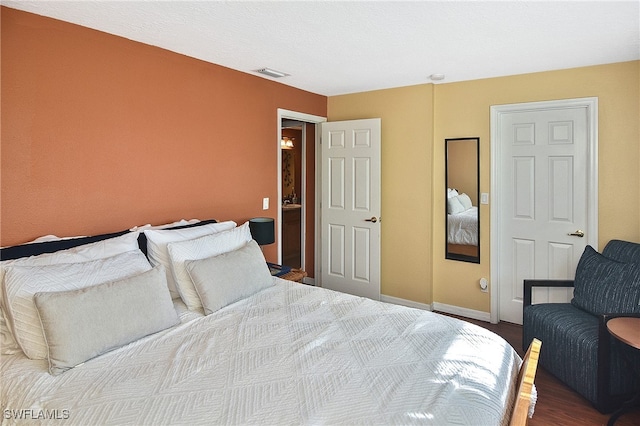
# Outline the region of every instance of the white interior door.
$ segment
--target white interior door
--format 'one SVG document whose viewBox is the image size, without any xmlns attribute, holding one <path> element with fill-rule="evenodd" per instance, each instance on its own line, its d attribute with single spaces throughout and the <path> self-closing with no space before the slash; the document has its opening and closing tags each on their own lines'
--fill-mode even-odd
<svg viewBox="0 0 640 426">
<path fill-rule="evenodd" d="M 583 105 L 573 105 L 569 100 L 526 105 L 500 113 L 495 130 L 498 136 L 495 142 L 500 152 L 494 164 L 497 193 L 494 197 L 498 228 L 497 249 L 492 256 L 498 262 L 497 281 L 499 288 L 499 320 L 522 324 L 523 292 L 523 280 L 529 278 L 573 279 L 578 261 L 588 243 L 597 248 L 597 221 L 594 214 L 597 209 L 597 185 L 593 189 L 591 179 L 597 171 L 592 160 L 595 152 L 592 111 Z M 532 295 L 532 303 L 555 302 L 570 302 L 573 290 L 561 288 L 537 288 Z"/>
<path fill-rule="evenodd" d="M 321 162 L 322 167 L 321 178 L 321 283 L 322 287 L 379 300 L 380 294 L 380 166 L 381 119 L 366 119 L 340 122 L 322 123 Z"/>
</svg>

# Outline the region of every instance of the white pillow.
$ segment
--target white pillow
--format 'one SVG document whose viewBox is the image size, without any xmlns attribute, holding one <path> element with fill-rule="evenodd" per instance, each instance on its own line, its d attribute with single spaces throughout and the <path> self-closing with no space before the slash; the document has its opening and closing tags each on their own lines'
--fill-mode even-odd
<svg viewBox="0 0 640 426">
<path fill-rule="evenodd" d="M 447 204 L 447 210 L 448 214 L 457 214 L 462 212 L 465 210 L 462 204 L 458 198 L 457 196 L 449 198 L 448 197 Z"/>
<path fill-rule="evenodd" d="M 194 286 L 185 266 L 185 261 L 207 258 L 239 249 L 252 239 L 249 226 L 249 222 L 245 222 L 243 225 L 227 231 L 208 235 L 195 239 L 177 242 L 169 243 L 167 247 L 171 263 L 172 272 L 180 296 L 190 310 L 196 310 L 203 307 Z"/>
<path fill-rule="evenodd" d="M 17 344 L 11 332 L 4 314 L 4 310 L 0 310 L 0 347 L 2 355 L 10 355 L 22 352 Z"/>
<path fill-rule="evenodd" d="M 158 229 L 163 229 L 181 226 L 192 224 L 200 222 L 201 221 L 197 219 L 193 219 L 187 220 L 182 218 L 181 220 L 170 223 L 159 225 L 155 225 L 147 224 L 140 226 L 135 226 L 132 228 L 130 228 L 130 231 L 140 231 Z"/>
<path fill-rule="evenodd" d="M 138 232 L 133 232 L 124 235 L 51 253 L 46 253 L 35 256 L 21 258 L 2 261 L 0 263 L 0 289 L 4 289 L 4 280 L 5 268 L 10 265 L 46 265 L 62 263 L 72 263 L 81 262 L 108 257 L 118 254 L 138 249 Z M 4 294 L 0 300 L 0 342 L 1 354 L 11 354 L 19 352 L 20 350 L 11 331 L 12 327 L 10 319 L 7 314 L 7 306 Z"/>
<path fill-rule="evenodd" d="M 458 199 L 462 205 L 465 211 L 469 209 L 473 206 L 470 197 L 465 193 L 458 195 Z"/>
<path fill-rule="evenodd" d="M 161 265 L 153 269 L 124 279 L 75 290 L 36 293 L 34 299 L 48 350 L 49 371 L 53 376 L 61 373 L 99 355 L 122 346 L 146 336 L 176 325 L 179 320 L 166 284 L 166 275 Z"/>
<path fill-rule="evenodd" d="M 230 221 L 221 222 L 181 229 L 147 230 L 143 231 L 147 239 L 147 255 L 152 266 L 163 265 L 167 275 L 167 281 L 170 292 L 173 299 L 180 297 L 171 270 L 171 264 L 166 245 L 172 242 L 183 241 L 231 229 L 237 226 L 236 222 Z"/>
<path fill-rule="evenodd" d="M 19 244 L 20 245 L 32 244 L 37 243 L 66 240 L 78 238 L 82 238 L 87 237 L 83 235 L 81 236 L 77 236 L 59 237 L 55 235 L 49 234 L 48 235 L 44 235 L 36 238 L 32 240 Z M 2 249 L 6 248 L 11 246 L 3 246 Z"/>
<path fill-rule="evenodd" d="M 457 190 L 449 188 L 448 189 L 448 198 L 451 198 L 457 196 L 458 194 Z"/>
<path fill-rule="evenodd" d="M 77 236 L 59 237 L 55 235 L 49 234 L 48 235 L 44 235 L 36 238 L 32 240 L 25 242 L 19 245 L 47 242 L 56 241 L 58 241 L 78 238 L 83 238 L 87 236 Z M 4 248 L 6 247 L 1 247 Z"/>
<path fill-rule="evenodd" d="M 47 355 L 47 349 L 42 332 L 41 325 L 33 299 L 35 293 L 78 289 L 128 277 L 152 269 L 149 263 L 140 249 L 101 259 L 78 263 L 62 263 L 50 265 L 36 265 L 26 266 L 14 264 L 6 267 L 4 286 L 5 295 L 7 303 L 7 311 L 14 337 L 26 356 L 32 359 L 44 359 Z"/>
<path fill-rule="evenodd" d="M 274 279 L 270 273 L 264 257 L 257 243 L 252 240 L 240 249 L 209 258 L 186 261 L 186 267 L 202 302 L 205 314 L 208 315 L 232 303 L 249 296 L 263 289 L 274 285 Z"/>
</svg>

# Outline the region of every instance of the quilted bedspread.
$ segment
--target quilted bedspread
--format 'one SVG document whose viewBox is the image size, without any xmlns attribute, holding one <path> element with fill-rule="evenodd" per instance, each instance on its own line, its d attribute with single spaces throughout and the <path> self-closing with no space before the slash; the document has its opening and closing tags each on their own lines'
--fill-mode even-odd
<svg viewBox="0 0 640 426">
<path fill-rule="evenodd" d="M 498 336 L 482 328 L 431 312 L 390 304 L 276 279 L 276 285 L 208 316 L 182 310 L 180 325 L 142 339 L 89 361 L 59 376 L 50 376 L 46 370 L 46 361 L 32 361 L 21 354 L 1 357 L 2 424 L 146 425 L 243 424 L 279 425 L 298 424 L 370 424 L 497 425 L 507 423 L 520 359 L 508 343 Z"/>
<path fill-rule="evenodd" d="M 447 214 L 448 238 L 448 243 L 466 245 L 478 245 L 478 211 L 476 206 L 458 214 Z"/>
</svg>

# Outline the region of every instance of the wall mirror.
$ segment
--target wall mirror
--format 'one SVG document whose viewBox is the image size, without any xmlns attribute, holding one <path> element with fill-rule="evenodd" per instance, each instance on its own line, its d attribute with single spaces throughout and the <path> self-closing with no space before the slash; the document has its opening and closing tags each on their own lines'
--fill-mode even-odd
<svg viewBox="0 0 640 426">
<path fill-rule="evenodd" d="M 479 137 L 474 137 L 465 138 L 445 139 L 445 163 L 446 231 L 446 259 L 480 263 L 479 190 Z"/>
</svg>

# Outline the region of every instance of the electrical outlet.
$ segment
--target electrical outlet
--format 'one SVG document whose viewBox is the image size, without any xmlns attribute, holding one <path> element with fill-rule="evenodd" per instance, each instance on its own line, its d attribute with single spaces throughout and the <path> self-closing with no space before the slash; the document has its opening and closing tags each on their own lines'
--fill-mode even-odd
<svg viewBox="0 0 640 426">
<path fill-rule="evenodd" d="M 263 199 L 263 210 L 268 210 L 269 208 L 269 199 L 270 198 L 266 197 L 264 198 Z"/>
<path fill-rule="evenodd" d="M 480 288 L 482 292 L 488 292 L 488 282 L 486 278 L 481 278 L 479 282 Z"/>
</svg>

